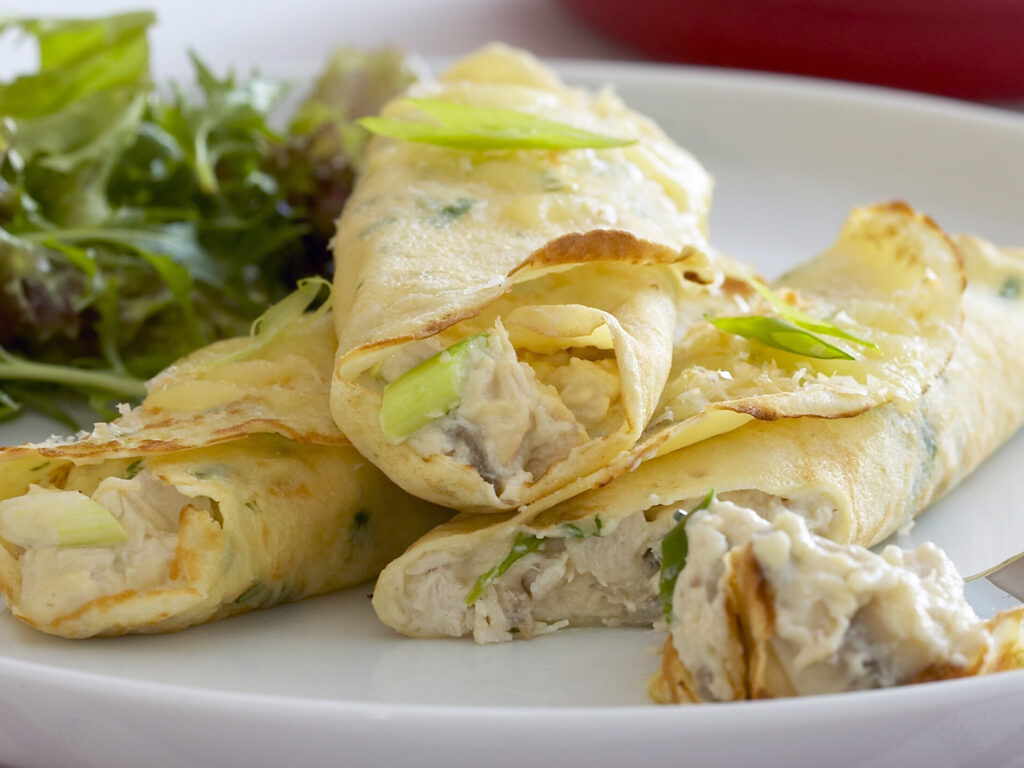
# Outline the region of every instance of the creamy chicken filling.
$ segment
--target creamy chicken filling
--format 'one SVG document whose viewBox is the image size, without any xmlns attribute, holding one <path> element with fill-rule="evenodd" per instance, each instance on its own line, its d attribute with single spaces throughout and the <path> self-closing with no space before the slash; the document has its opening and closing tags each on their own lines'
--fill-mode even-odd
<svg viewBox="0 0 1024 768">
<path fill-rule="evenodd" d="M 858 362 L 842 362 L 778 355 L 776 350 L 752 345 L 743 338 L 721 332 L 706 322 L 692 327 L 686 337 L 677 343 L 672 370 L 649 430 L 667 424 L 681 422 L 702 412 L 711 405 L 746 398 L 772 395 L 804 393 L 810 397 L 816 391 L 825 390 L 833 396 L 866 396 L 880 392 L 885 383 L 876 375 L 860 369 Z"/>
<path fill-rule="evenodd" d="M 410 634 L 433 636 L 461 636 L 470 634 L 480 643 L 537 636 L 568 625 L 650 625 L 662 616 L 658 597 L 662 558 L 661 541 L 674 525 L 676 510 L 694 508 L 702 499 L 693 497 L 671 504 L 653 504 L 647 509 L 616 520 L 599 515 L 538 532 L 522 531 L 487 550 L 484 556 L 463 557 L 448 551 L 429 552 L 405 570 L 404 588 Z M 782 498 L 754 490 L 738 490 L 718 497 L 754 505 L 770 518 L 789 511 L 805 516 L 813 527 L 828 528 L 835 508 L 825 496 L 809 495 L 804 498 Z M 484 575 L 512 559 L 510 563 L 472 596 Z M 699 545 L 720 559 L 726 548 Z M 517 558 L 514 552 L 525 543 L 524 550 Z"/>
<path fill-rule="evenodd" d="M 50 542 L 14 544 L 5 541 L 5 546 L 17 556 L 21 570 L 20 600 L 24 611 L 43 620 L 53 620 L 72 612 L 97 599 L 129 590 L 141 592 L 172 585 L 171 568 L 177 541 L 179 513 L 187 505 L 214 513 L 215 504 L 210 499 L 188 497 L 143 469 L 132 477 L 104 477 L 87 495 L 115 518 L 126 534 L 124 542 L 89 546 L 64 546 Z M 64 489 L 32 486 L 30 495 L 49 494 L 58 504 Z M 67 485 L 74 485 L 74 469 Z"/>
<path fill-rule="evenodd" d="M 989 641 L 987 630 L 963 596 L 962 582 L 950 560 L 935 546 L 927 543 L 911 551 L 889 546 L 880 555 L 859 547 L 841 546 L 812 535 L 795 517 L 779 517 L 773 530 L 760 533 L 753 539 L 753 554 L 772 591 L 775 620 L 774 652 L 787 671 L 798 695 L 883 687 L 912 682 L 930 667 L 963 667 L 985 650 Z"/>
<path fill-rule="evenodd" d="M 927 544 L 909 552 L 890 546 L 880 555 L 860 547 L 838 545 L 811 532 L 801 516 L 785 512 L 769 522 L 752 510 L 719 499 L 687 523 L 690 554 L 675 586 L 671 620 L 672 642 L 681 661 L 692 672 L 699 700 L 721 701 L 744 697 L 747 671 L 730 598 L 731 558 L 739 557 L 748 542 L 766 586 L 764 593 L 743 595 L 745 600 L 768 600 L 766 615 L 772 616 L 770 647 L 797 695 L 889 686 L 909 682 L 933 665 L 963 665 L 987 646 L 987 632 L 963 597 L 962 583 L 950 561 L 935 547 Z"/>
<path fill-rule="evenodd" d="M 657 617 L 658 542 L 672 522 L 670 514 L 649 520 L 641 511 L 618 521 L 603 521 L 600 516 L 564 524 L 539 533 L 522 532 L 487 551 L 494 562 L 442 552 L 427 555 L 405 571 L 405 591 L 412 632 L 424 635 L 471 635 L 480 643 L 532 637 L 569 625 L 606 624 L 649 624 Z"/>
<path fill-rule="evenodd" d="M 676 581 L 672 602 L 670 624 L 673 642 L 680 660 L 692 671 L 700 700 L 721 701 L 736 698 L 743 672 L 735 637 L 735 627 L 727 609 L 728 589 L 724 582 L 725 556 L 736 543 L 748 541 L 755 532 L 770 525 L 765 519 L 749 509 L 716 497 L 705 512 L 699 513 L 685 523 L 689 547 L 685 564 Z"/>
<path fill-rule="evenodd" d="M 616 361 L 608 353 L 588 356 L 565 351 L 544 355 L 524 351 L 518 355 L 499 320 L 467 361 L 467 372 L 457 405 L 409 435 L 408 444 L 422 456 L 445 455 L 475 468 L 484 479 L 493 485 L 499 497 L 516 498 L 521 488 L 543 476 L 553 464 L 569 455 L 577 446 L 604 436 L 621 424 L 623 417 Z M 383 380 L 389 382 L 423 360 L 438 353 L 439 344 L 433 339 L 405 345 L 384 363 L 378 373 Z"/>
</svg>

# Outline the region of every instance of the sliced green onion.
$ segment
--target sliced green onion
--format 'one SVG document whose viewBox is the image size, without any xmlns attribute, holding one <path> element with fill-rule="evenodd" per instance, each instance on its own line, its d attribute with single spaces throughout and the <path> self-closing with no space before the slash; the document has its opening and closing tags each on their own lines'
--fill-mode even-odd
<svg viewBox="0 0 1024 768">
<path fill-rule="evenodd" d="M 755 340 L 767 346 L 794 353 L 806 357 L 821 359 L 838 359 L 855 360 L 852 355 L 815 335 L 796 326 L 774 317 L 764 316 L 744 316 L 713 318 L 705 313 L 705 319 L 717 328 L 727 333 Z"/>
<path fill-rule="evenodd" d="M 572 523 L 565 523 L 561 526 L 566 532 L 566 538 L 583 538 L 586 536 L 580 527 Z"/>
<path fill-rule="evenodd" d="M 301 316 L 320 294 L 322 289 L 327 288 L 329 298 L 315 311 L 314 316 L 318 317 L 329 309 L 332 302 L 331 285 L 326 279 L 319 277 L 309 277 L 298 281 L 296 290 L 269 308 L 252 323 L 251 335 L 257 338 L 277 335 L 289 324 Z"/>
<path fill-rule="evenodd" d="M 659 577 L 659 601 L 666 621 L 671 620 L 673 597 L 678 577 L 685 566 L 688 555 L 688 537 L 686 531 L 686 524 L 692 514 L 708 508 L 714 498 L 715 492 L 713 488 L 689 515 L 682 515 L 676 524 L 663 539 L 661 543 L 661 569 Z"/>
<path fill-rule="evenodd" d="M 122 544 L 128 540 L 126 531 L 117 519 L 105 508 L 79 491 L 44 491 L 28 494 L 0 502 L 0 536 L 12 544 L 23 547 L 54 545 L 61 547 L 106 547 Z"/>
<path fill-rule="evenodd" d="M 636 144 L 636 139 L 623 139 L 596 133 L 558 122 L 511 110 L 487 108 L 431 99 L 403 99 L 405 103 L 412 105 L 436 120 L 436 123 L 407 121 L 378 117 L 364 117 L 358 123 L 373 133 L 404 141 L 430 144 L 456 149 L 479 150 L 511 150 L 524 149 L 551 150 L 581 148 L 608 148 Z"/>
<path fill-rule="evenodd" d="M 331 284 L 321 276 L 299 279 L 295 290 L 270 307 L 252 323 L 250 333 L 252 338 L 250 343 L 242 349 L 211 362 L 210 365 L 219 365 L 245 358 L 259 351 L 287 330 L 295 322 L 304 316 L 308 308 L 317 298 L 325 287 L 328 292 L 328 297 L 309 317 L 310 321 L 315 319 L 330 309 L 333 303 L 333 298 Z"/>
<path fill-rule="evenodd" d="M 1016 299 L 1021 295 L 1022 283 L 1020 278 L 1015 275 L 1011 275 L 1005 280 L 1000 289 L 998 294 L 1001 298 L 1008 299 Z"/>
<path fill-rule="evenodd" d="M 527 533 L 517 533 L 513 545 L 508 555 L 499 563 L 480 576 L 466 595 L 463 601 L 468 605 L 473 605 L 494 580 L 501 577 L 514 563 L 526 555 L 538 549 L 545 539 Z"/>
<path fill-rule="evenodd" d="M 256 581 L 240 594 L 233 602 L 235 605 L 240 605 L 248 601 L 264 590 L 264 587 L 261 582 Z"/>
<path fill-rule="evenodd" d="M 791 305 L 758 280 L 752 278 L 751 283 L 754 288 L 772 307 L 779 315 L 800 327 L 810 332 L 845 339 L 876 350 L 880 348 L 874 343 L 857 337 L 828 322 L 816 318 Z"/>
<path fill-rule="evenodd" d="M 379 423 L 385 436 L 391 443 L 399 443 L 421 428 L 448 413 L 460 403 L 468 374 L 475 356 L 486 345 L 486 334 L 477 334 L 453 345 L 421 363 L 390 383 L 383 392 Z"/>
<path fill-rule="evenodd" d="M 594 529 L 589 533 L 585 531 L 577 524 L 568 522 L 561 524 L 561 528 L 565 533 L 565 538 L 571 538 L 578 539 L 587 538 L 592 536 L 597 537 L 601 536 L 603 524 L 599 515 L 595 515 L 594 520 Z"/>
</svg>

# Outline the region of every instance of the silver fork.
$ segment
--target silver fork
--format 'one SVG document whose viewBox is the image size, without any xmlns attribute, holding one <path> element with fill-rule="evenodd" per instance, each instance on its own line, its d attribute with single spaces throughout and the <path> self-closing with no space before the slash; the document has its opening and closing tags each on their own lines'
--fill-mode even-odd
<svg viewBox="0 0 1024 768">
<path fill-rule="evenodd" d="M 964 578 L 967 582 L 986 577 L 991 583 L 1024 603 L 1024 552 L 1021 552 L 988 569 Z"/>
</svg>

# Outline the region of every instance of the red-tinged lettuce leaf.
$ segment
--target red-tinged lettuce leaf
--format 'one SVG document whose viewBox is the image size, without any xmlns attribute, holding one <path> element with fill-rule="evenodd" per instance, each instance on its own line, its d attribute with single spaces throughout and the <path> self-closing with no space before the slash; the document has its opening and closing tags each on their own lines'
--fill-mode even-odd
<svg viewBox="0 0 1024 768">
<path fill-rule="evenodd" d="M 71 340 L 81 333 L 82 319 L 77 299 L 84 291 L 88 278 L 82 271 L 71 265 L 61 253 L 11 236 L 0 229 L 0 346 L 10 346 L 19 339 L 30 336 L 44 343 L 59 335 Z"/>
</svg>

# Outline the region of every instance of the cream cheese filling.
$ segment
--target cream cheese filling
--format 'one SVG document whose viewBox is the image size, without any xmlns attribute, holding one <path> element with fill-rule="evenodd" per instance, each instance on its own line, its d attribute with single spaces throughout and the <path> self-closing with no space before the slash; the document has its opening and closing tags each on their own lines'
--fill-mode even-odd
<svg viewBox="0 0 1024 768">
<path fill-rule="evenodd" d="M 77 610 L 93 601 L 130 590 L 138 593 L 170 586 L 175 582 L 171 572 L 177 543 L 179 515 L 186 505 L 213 512 L 214 504 L 210 499 L 189 497 L 142 468 L 133 478 L 103 477 L 88 496 L 111 513 L 127 533 L 127 541 L 117 545 L 64 547 L 54 544 L 43 544 L 21 547 L 7 545 L 17 556 L 21 571 L 20 600 L 23 612 L 44 621 L 53 621 Z M 60 489 L 33 486 L 31 494 L 52 494 L 56 500 L 60 498 Z"/>
<path fill-rule="evenodd" d="M 658 504 L 620 518 L 596 516 L 537 530 L 526 528 L 507 534 L 464 556 L 447 550 L 428 553 L 405 568 L 402 598 L 405 616 L 404 632 L 416 636 L 472 636 L 481 643 L 533 637 L 569 625 L 651 625 L 662 617 L 658 597 L 662 539 L 675 524 L 675 510 L 693 508 L 701 500 L 697 498 L 666 505 Z M 752 490 L 731 492 L 723 495 L 742 503 L 757 504 L 766 516 L 774 517 L 787 511 L 806 515 L 814 528 L 828 529 L 834 509 L 824 497 L 780 498 Z M 494 579 L 471 606 L 464 601 L 478 578 L 510 553 L 517 533 L 542 538 L 538 548 L 515 561 L 503 574 Z"/>
<path fill-rule="evenodd" d="M 770 522 L 752 510 L 718 499 L 706 510 L 686 523 L 691 552 L 675 586 L 671 623 L 672 641 L 679 658 L 692 673 L 700 700 L 721 701 L 743 697 L 747 672 L 734 615 L 736 604 L 730 594 L 735 559 L 750 551 L 765 586 L 764 594 L 744 594 L 743 601 L 767 600 L 765 615 L 773 616 L 768 650 L 784 671 L 793 695 L 825 693 L 905 684 L 938 666 L 965 666 L 991 644 L 991 637 L 963 596 L 962 582 L 950 560 L 930 543 L 909 551 L 890 546 L 878 555 L 862 547 L 838 545 L 810 531 L 805 519 L 785 511 Z"/>
<path fill-rule="evenodd" d="M 623 416 L 617 368 L 613 358 L 588 359 L 561 351 L 546 356 L 524 351 L 522 361 L 500 321 L 488 332 L 485 348 L 472 361 L 459 404 L 452 411 L 414 432 L 407 442 L 420 456 L 445 455 L 475 468 L 484 479 L 493 485 L 500 499 L 517 499 L 523 488 L 543 476 L 553 464 L 569 456 L 575 448 L 609 433 L 622 422 Z M 385 380 L 435 353 L 440 344 L 433 339 L 406 345 L 378 371 Z"/>
</svg>

